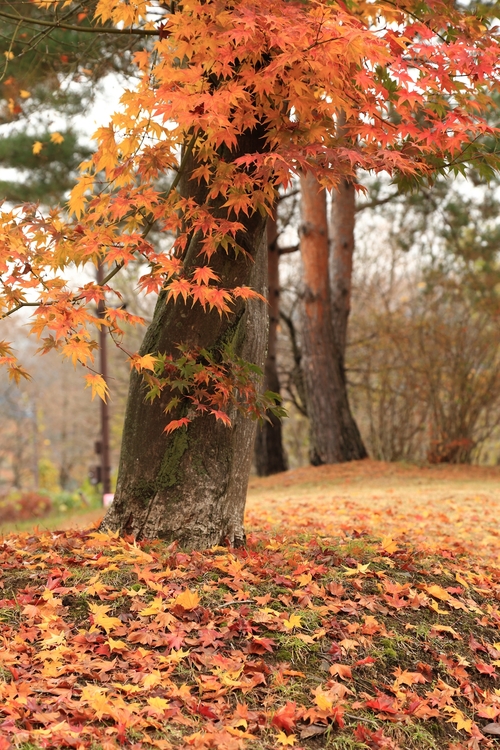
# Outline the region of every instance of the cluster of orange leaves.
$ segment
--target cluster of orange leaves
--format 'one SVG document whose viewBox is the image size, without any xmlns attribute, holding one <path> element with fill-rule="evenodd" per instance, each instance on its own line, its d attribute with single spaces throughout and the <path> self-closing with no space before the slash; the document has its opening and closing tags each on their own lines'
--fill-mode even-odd
<svg viewBox="0 0 500 750">
<path fill-rule="evenodd" d="M 428 558 L 419 550 L 388 537 L 377 542 L 343 531 L 339 537 L 272 536 L 266 531 L 251 533 L 247 550 L 215 548 L 204 553 L 187 553 L 159 542 L 144 544 L 93 531 L 26 534 L 5 537 L 0 545 L 0 670 L 0 749 L 7 750 L 26 742 L 38 748 L 130 748 L 136 750 L 182 748 L 307 748 L 309 737 L 343 733 L 374 750 L 405 750 L 397 738 L 398 728 L 439 721 L 443 749 L 460 750 L 491 747 L 491 742 L 480 729 L 500 717 L 500 691 L 496 685 L 500 670 L 499 613 L 500 571 L 447 551 Z M 405 642 L 403 662 L 387 657 L 387 648 Z M 266 527 L 265 510 L 261 508 L 261 521 Z"/>
<path fill-rule="evenodd" d="M 137 322 L 125 311 L 108 311 L 100 321 L 88 305 L 102 299 L 112 288 L 91 282 L 80 286 L 68 282 L 67 267 L 103 262 L 116 271 L 136 259 L 148 266 L 140 285 L 147 292 L 167 291 L 167 300 L 180 305 L 191 303 L 228 315 L 239 297 L 253 296 L 248 287 L 226 288 L 223 280 L 208 272 L 214 253 L 246 252 L 237 241 L 247 216 L 254 211 L 270 213 L 278 190 L 288 185 L 292 174 L 312 170 L 325 188 L 332 188 L 342 176 L 353 177 L 358 168 L 412 176 L 448 166 L 459 169 L 463 160 L 474 158 L 480 137 L 492 132 L 480 116 L 489 103 L 488 92 L 498 84 L 499 36 L 479 18 L 462 13 L 443 0 L 393 2 L 301 2 L 239 0 L 229 6 L 222 0 L 184 0 L 167 10 L 162 2 L 156 7 L 163 16 L 156 41 L 135 55 L 140 77 L 137 87 L 123 93 L 120 110 L 96 134 L 97 152 L 84 165 L 67 207 L 45 212 L 29 205 L 0 214 L 0 316 L 27 305 L 34 307 L 33 334 L 44 337 L 41 349 L 58 348 L 75 362 L 91 366 L 96 346 L 91 331 L 102 324 L 118 334 L 124 321 Z M 150 4 L 140 0 L 98 0 L 94 23 L 109 22 L 154 29 Z M 206 198 L 197 202 L 178 191 L 181 176 L 206 185 Z M 0 360 L 16 379 L 25 374 L 7 342 L 0 342 Z M 196 279 L 183 265 L 193 239 L 201 240 L 198 266 L 206 268 Z M 262 145 L 256 153 L 245 151 L 245 133 L 260 128 Z M 105 388 L 98 372 L 88 379 L 94 393 L 104 396 Z M 155 248 L 147 238 L 153 223 L 165 239 Z M 49 12 L 60 5 L 56 0 L 43 0 L 38 4 Z M 340 110 L 346 120 L 340 133 L 336 123 Z M 160 184 L 170 174 L 170 188 Z"/>
</svg>

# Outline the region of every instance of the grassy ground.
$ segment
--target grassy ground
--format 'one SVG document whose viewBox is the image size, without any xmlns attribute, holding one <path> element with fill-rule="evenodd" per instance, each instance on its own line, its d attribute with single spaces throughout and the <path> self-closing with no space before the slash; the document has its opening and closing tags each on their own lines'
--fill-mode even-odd
<svg viewBox="0 0 500 750">
<path fill-rule="evenodd" d="M 223 750 L 272 750 L 286 747 L 321 750 L 481 750 L 496 746 L 488 725 L 500 730 L 500 689 L 500 578 L 497 525 L 500 473 L 495 469 L 422 469 L 367 461 L 354 465 L 302 469 L 272 478 L 252 480 L 248 497 L 248 550 L 230 551 L 220 548 L 191 555 L 160 543 L 140 545 L 97 533 L 74 530 L 26 532 L 5 537 L 0 544 L 0 750 L 73 747 L 77 750 L 216 748 Z M 98 521 L 94 514 L 78 517 L 79 526 Z"/>
</svg>

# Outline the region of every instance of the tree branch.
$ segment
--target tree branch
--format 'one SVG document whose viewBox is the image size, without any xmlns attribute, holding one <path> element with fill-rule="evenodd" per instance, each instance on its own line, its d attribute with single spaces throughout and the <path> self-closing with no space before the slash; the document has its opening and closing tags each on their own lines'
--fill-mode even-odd
<svg viewBox="0 0 500 750">
<path fill-rule="evenodd" d="M 357 212 L 367 209 L 371 209 L 380 206 L 384 205 L 400 195 L 399 191 L 395 191 L 389 195 L 384 198 L 374 200 L 356 205 L 355 210 Z"/>
<path fill-rule="evenodd" d="M 157 29 L 139 29 L 135 28 L 127 29 L 120 29 L 112 27 L 104 27 L 100 28 L 88 26 L 90 27 L 70 25 L 58 22 L 47 21 L 4 12 L 0 10 L 0 17 L 15 21 L 29 24 L 80 32 L 85 33 L 110 34 L 149 36 L 153 35 L 157 36 L 161 32 Z"/>
<path fill-rule="evenodd" d="M 278 252 L 279 256 L 292 253 L 298 251 L 299 249 L 299 245 L 293 245 L 295 246 L 278 247 Z"/>
</svg>

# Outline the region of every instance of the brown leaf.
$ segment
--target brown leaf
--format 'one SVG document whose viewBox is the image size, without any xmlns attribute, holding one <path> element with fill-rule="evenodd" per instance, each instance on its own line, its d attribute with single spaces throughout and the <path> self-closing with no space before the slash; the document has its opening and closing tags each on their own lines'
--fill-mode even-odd
<svg viewBox="0 0 500 750">
<path fill-rule="evenodd" d="M 500 735 L 500 723 L 493 722 L 481 728 L 481 731 L 486 734 L 496 735 Z"/>
<path fill-rule="evenodd" d="M 300 739 L 302 740 L 321 735 L 326 732 L 328 728 L 326 725 L 321 725 L 313 724 L 306 727 L 301 731 L 300 735 Z"/>
</svg>

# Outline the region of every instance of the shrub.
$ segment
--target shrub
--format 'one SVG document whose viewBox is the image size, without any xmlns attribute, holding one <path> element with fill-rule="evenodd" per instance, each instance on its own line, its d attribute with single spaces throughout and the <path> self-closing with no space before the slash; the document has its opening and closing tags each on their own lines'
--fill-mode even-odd
<svg viewBox="0 0 500 750">
<path fill-rule="evenodd" d="M 12 492 L 5 496 L 0 498 L 0 522 L 15 521 L 22 521 L 34 518 L 43 518 L 51 512 L 53 506 L 49 495 L 34 491 L 28 492 Z"/>
</svg>

